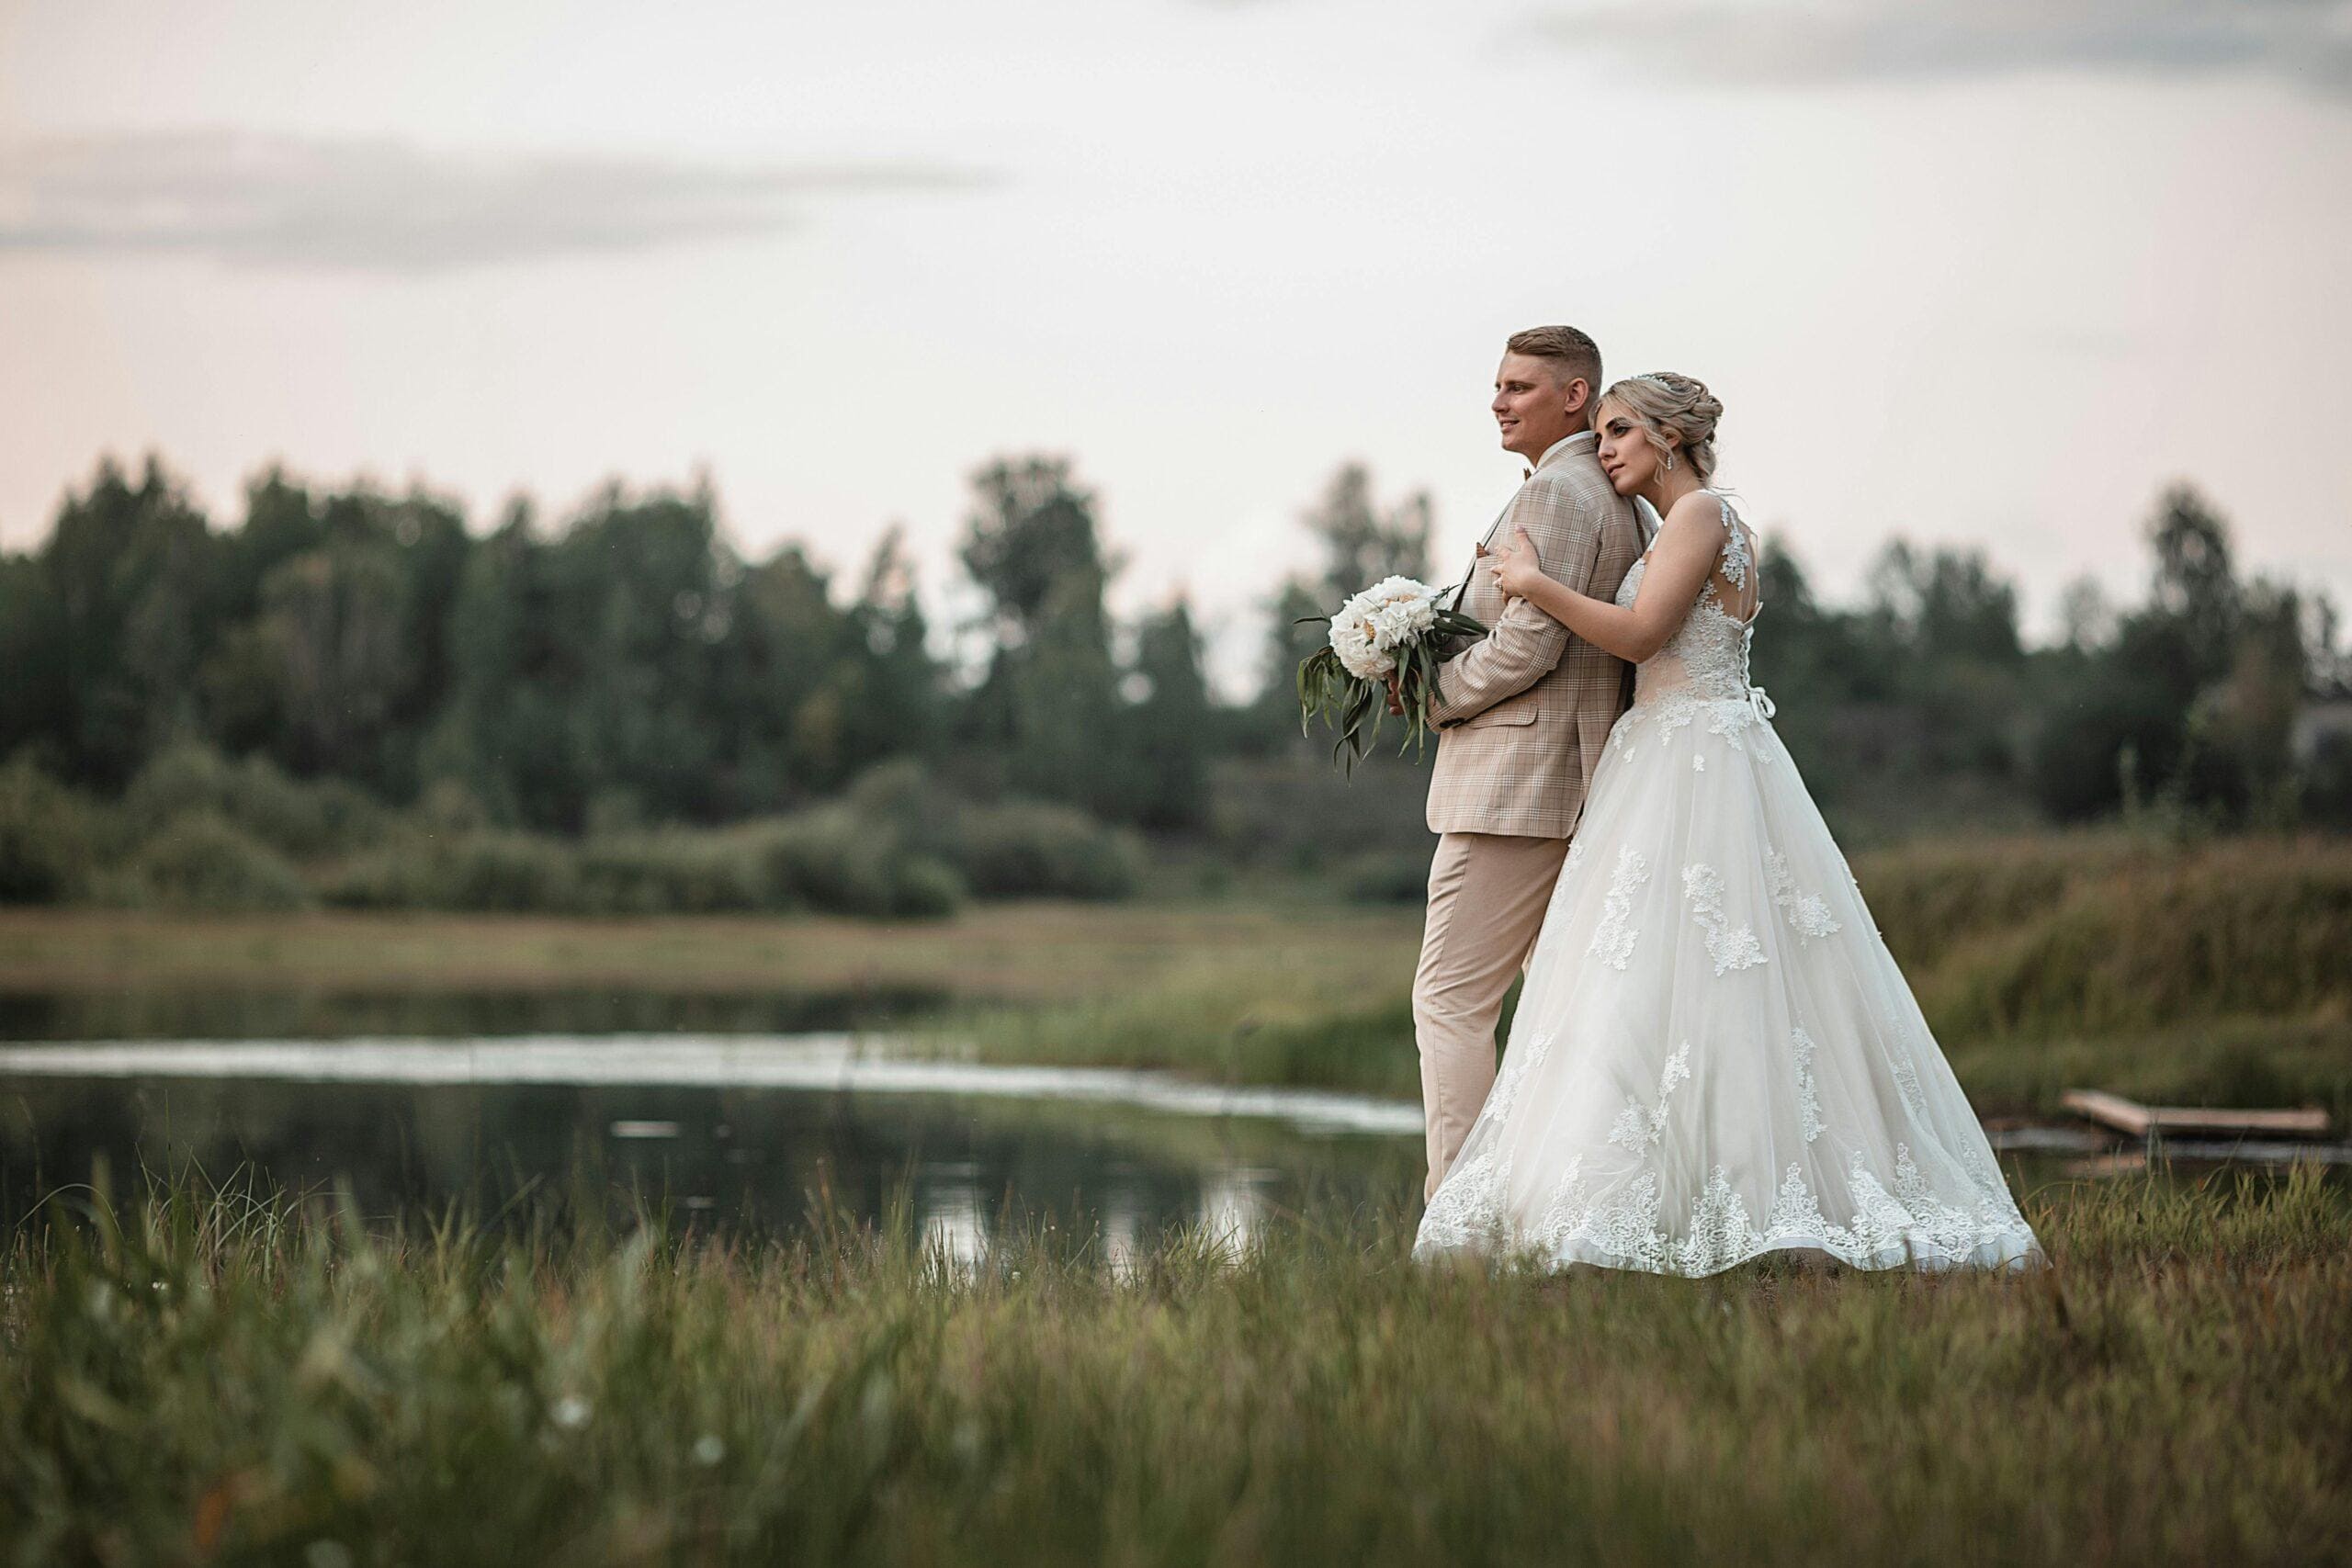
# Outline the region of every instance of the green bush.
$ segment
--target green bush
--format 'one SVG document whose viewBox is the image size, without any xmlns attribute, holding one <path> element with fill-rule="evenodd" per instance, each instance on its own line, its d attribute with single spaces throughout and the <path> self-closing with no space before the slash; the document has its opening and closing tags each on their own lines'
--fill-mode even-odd
<svg viewBox="0 0 2352 1568">
<path fill-rule="evenodd" d="M 961 877 L 949 865 L 926 855 L 910 855 L 897 863 L 893 886 L 894 913 L 906 918 L 941 919 L 954 913 L 964 902 L 968 892 Z"/>
<path fill-rule="evenodd" d="M 904 850 L 949 868 L 975 895 L 985 897 L 1056 897 L 1098 899 L 1124 897 L 1134 890 L 1147 861 L 1142 845 L 1132 833 L 1106 827 L 1080 809 L 1018 798 L 988 805 L 967 803 L 941 787 L 916 761 L 902 760 L 873 768 L 852 786 L 842 805 L 867 831 L 893 838 Z"/>
<path fill-rule="evenodd" d="M 85 893 L 97 847 L 92 806 L 21 758 L 0 769 L 0 904 L 55 904 L 69 901 Z"/>
<path fill-rule="evenodd" d="M 939 917 L 952 912 L 962 901 L 965 888 L 954 870 L 930 855 L 909 850 L 897 831 L 844 806 L 832 805 L 743 829 L 749 858 L 759 868 L 771 908 L 799 908 L 874 917 Z"/>
<path fill-rule="evenodd" d="M 379 909 L 424 909 L 444 908 L 448 880 L 445 863 L 454 852 L 436 843 L 430 834 L 399 833 L 366 852 L 339 862 L 319 878 L 321 899 L 334 907 Z"/>
<path fill-rule="evenodd" d="M 144 766 L 125 792 L 124 806 L 138 819 L 158 823 L 189 811 L 210 812 L 299 862 L 367 846 L 383 835 L 393 814 L 359 787 L 339 778 L 306 782 L 290 778 L 267 759 L 257 754 L 232 761 L 200 742 L 184 742 L 164 750 Z"/>
<path fill-rule="evenodd" d="M 485 830 L 447 835 L 407 834 L 337 866 L 324 880 L 324 897 L 334 905 L 355 908 L 591 914 L 704 914 L 806 910 L 876 917 L 934 917 L 953 912 L 963 902 L 963 886 L 952 870 L 934 857 L 909 852 L 888 829 L 878 829 L 842 807 L 826 807 L 793 817 L 719 830 L 668 829 L 593 838 L 580 844 L 518 831 Z"/>
<path fill-rule="evenodd" d="M 327 877 L 322 894 L 328 903 L 349 908 L 441 909 L 477 912 L 565 913 L 583 910 L 574 852 L 562 843 L 522 832 L 488 830 L 453 835 L 403 834 L 340 865 Z"/>
<path fill-rule="evenodd" d="M 769 906 L 768 890 L 757 863 L 743 854 L 730 834 L 667 830 L 589 839 L 577 852 L 577 876 L 583 905 L 594 912 L 639 914 L 751 912 Z"/>
<path fill-rule="evenodd" d="M 953 913 L 971 895 L 1107 899 L 1128 896 L 1139 882 L 1147 858 L 1139 840 L 1069 808 L 1033 802 L 966 806 L 911 761 L 874 769 L 842 799 L 784 817 L 714 829 L 674 827 L 596 833 L 581 841 L 485 826 L 480 805 L 457 784 L 441 781 L 413 810 L 389 809 L 344 782 L 300 783 L 260 757 L 234 761 L 191 742 L 163 751 L 131 783 L 120 808 L 85 799 L 19 761 L 0 776 L 0 902 L 57 902 L 86 897 L 203 908 L 292 908 L 311 900 L 300 865 L 323 901 L 339 908 L 601 914 L 735 913 L 806 910 L 880 918 L 931 918 Z M 147 848 L 124 840 L 126 823 L 171 823 Z"/>
<path fill-rule="evenodd" d="M 574 910 L 580 907 L 574 856 L 561 844 L 524 832 L 491 830 L 439 840 L 428 863 L 436 869 L 441 907 L 471 911 L 526 912 Z"/>
<path fill-rule="evenodd" d="M 479 830 L 492 825 L 489 812 L 476 794 L 458 779 L 446 777 L 434 780 L 422 791 L 413 811 L 414 819 L 430 828 L 450 833 Z"/>
<path fill-rule="evenodd" d="M 213 911 L 275 911 L 306 908 L 313 899 L 297 867 L 277 851 L 211 811 L 195 810 L 176 816 L 147 840 L 128 867 L 127 886 L 140 901 L 165 908 Z"/>
<path fill-rule="evenodd" d="M 909 758 L 880 763 L 857 777 L 840 802 L 856 818 L 892 834 L 911 850 L 943 859 L 952 855 L 960 833 L 965 807 L 961 801 L 934 780 L 922 763 Z"/>
<path fill-rule="evenodd" d="M 952 852 L 956 867 L 978 896 L 985 897 L 1039 897 L 1115 899 L 1132 893 L 1142 873 L 1146 854 L 1135 835 L 1102 826 L 1080 811 L 1042 803 L 1013 801 L 992 806 L 967 807 L 958 817 L 959 831 Z"/>
</svg>

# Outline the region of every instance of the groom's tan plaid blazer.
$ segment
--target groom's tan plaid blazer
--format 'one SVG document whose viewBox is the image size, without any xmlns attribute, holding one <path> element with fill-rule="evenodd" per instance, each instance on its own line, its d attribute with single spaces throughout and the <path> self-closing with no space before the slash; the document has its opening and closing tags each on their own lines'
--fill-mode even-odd
<svg viewBox="0 0 2352 1568">
<path fill-rule="evenodd" d="M 1476 563 L 1458 607 L 1487 626 L 1490 632 L 1443 663 L 1430 713 L 1441 730 L 1427 806 L 1427 823 L 1431 831 L 1565 838 L 1572 833 L 1609 731 L 1629 701 L 1630 667 L 1519 599 L 1504 604 L 1482 560 Z M 1547 574 L 1580 592 L 1610 600 L 1644 547 L 1642 525 L 1631 500 L 1617 495 L 1599 466 L 1594 435 L 1584 432 L 1548 449 L 1488 534 L 1489 547 L 1501 548 L 1524 525 Z"/>
</svg>

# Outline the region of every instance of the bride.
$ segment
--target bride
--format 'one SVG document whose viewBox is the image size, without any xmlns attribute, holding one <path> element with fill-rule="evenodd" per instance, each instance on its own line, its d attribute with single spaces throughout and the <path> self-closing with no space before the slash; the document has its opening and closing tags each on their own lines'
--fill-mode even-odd
<svg viewBox="0 0 2352 1568">
<path fill-rule="evenodd" d="M 1666 373 L 1617 381 L 1596 405 L 1600 460 L 1618 492 L 1645 499 L 1664 521 L 1611 603 L 1580 595 L 1545 576 L 1524 533 L 1488 562 L 1498 586 L 1638 668 L 1634 704 L 1614 726 L 1532 956 L 1498 1079 L 1419 1225 L 1416 1258 L 1467 1251 L 1532 1252 L 1549 1268 L 1589 1264 L 1687 1276 L 1709 1275 L 1772 1251 L 1826 1255 L 1860 1268 L 2030 1267 L 2045 1258 L 2005 1184 L 1992 1150 L 1770 719 L 1772 705 L 1748 682 L 1747 653 L 1759 601 L 1754 534 L 1726 496 L 1710 488 L 1720 404 L 1696 379 Z"/>
</svg>

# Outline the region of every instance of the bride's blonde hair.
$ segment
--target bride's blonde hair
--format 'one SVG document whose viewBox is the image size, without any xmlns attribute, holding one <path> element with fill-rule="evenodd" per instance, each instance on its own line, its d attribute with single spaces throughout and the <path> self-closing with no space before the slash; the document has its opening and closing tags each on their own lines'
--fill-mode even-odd
<svg viewBox="0 0 2352 1568">
<path fill-rule="evenodd" d="M 1712 478 L 1717 464 L 1713 435 L 1724 407 L 1701 381 L 1678 372 L 1640 374 L 1613 382 L 1596 402 L 1592 423 L 1597 430 L 1602 423 L 1605 410 L 1613 405 L 1633 418 L 1663 461 L 1675 461 L 1677 449 L 1702 483 Z"/>
</svg>

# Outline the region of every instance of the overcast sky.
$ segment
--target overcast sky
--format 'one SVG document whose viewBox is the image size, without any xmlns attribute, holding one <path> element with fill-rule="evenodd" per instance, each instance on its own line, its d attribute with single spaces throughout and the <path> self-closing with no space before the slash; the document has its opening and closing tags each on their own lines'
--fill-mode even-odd
<svg viewBox="0 0 2352 1568">
<path fill-rule="evenodd" d="M 2132 598 L 2146 572 L 2139 530 L 2165 482 L 2192 479 L 2233 518 L 2248 563 L 2352 599 L 2352 308 L 2343 283 L 2352 213 L 2352 7 L 2331 0 L 1768 0 L 1544 5 L 1471 0 L 867 0 L 857 6 L 427 0 L 368 8 L 296 0 L 0 0 L 0 544 L 29 546 L 103 452 L 161 451 L 225 522 L 246 476 L 274 457 L 317 479 L 429 480 L 485 522 L 518 489 L 561 513 L 608 475 L 647 484 L 714 477 L 737 545 L 754 556 L 789 536 L 849 570 L 893 521 L 907 525 L 935 603 L 949 592 L 969 471 L 1001 451 L 1067 452 L 1100 494 L 1128 611 L 1189 592 L 1233 677 L 1254 654 L 1266 587 L 1309 552 L 1293 520 L 1343 459 L 1367 460 L 1382 494 L 1434 493 L 1448 577 L 1518 479 L 1484 409 L 1501 338 L 1519 326 L 1566 320 L 1595 333 L 1614 373 L 1672 367 L 1704 378 L 1725 401 L 1723 477 L 1838 595 L 1890 536 L 1981 545 L 2024 582 L 2037 625 L 2084 571 Z"/>
</svg>

